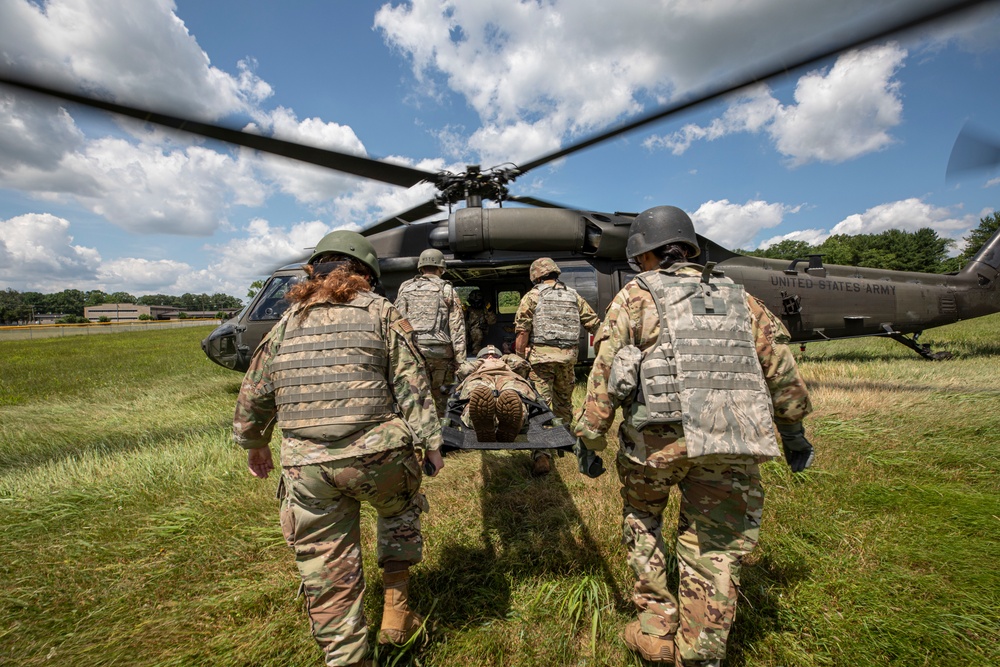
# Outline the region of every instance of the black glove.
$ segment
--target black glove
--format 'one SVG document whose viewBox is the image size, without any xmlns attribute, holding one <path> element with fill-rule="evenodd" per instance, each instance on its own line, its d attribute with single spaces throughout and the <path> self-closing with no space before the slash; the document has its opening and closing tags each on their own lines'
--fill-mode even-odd
<svg viewBox="0 0 1000 667">
<path fill-rule="evenodd" d="M 785 458 L 793 473 L 801 472 L 812 464 L 814 457 L 814 448 L 806 438 L 804 428 L 801 422 L 791 424 L 777 424 L 777 429 L 781 437 Z"/>
<path fill-rule="evenodd" d="M 579 437 L 572 448 L 578 459 L 579 472 L 591 478 L 597 478 L 605 472 L 602 458 L 596 454 L 593 450 L 588 449 Z"/>
</svg>

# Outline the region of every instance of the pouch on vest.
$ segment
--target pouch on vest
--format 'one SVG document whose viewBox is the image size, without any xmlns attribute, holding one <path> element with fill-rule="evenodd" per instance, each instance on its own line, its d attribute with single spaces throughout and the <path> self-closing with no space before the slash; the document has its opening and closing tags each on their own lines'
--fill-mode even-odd
<svg viewBox="0 0 1000 667">
<path fill-rule="evenodd" d="M 640 349 L 632 344 L 623 347 L 618 351 L 613 359 L 608 379 L 608 393 L 617 406 L 627 399 L 632 398 L 638 385 L 640 365 L 642 360 L 642 353 Z"/>
</svg>

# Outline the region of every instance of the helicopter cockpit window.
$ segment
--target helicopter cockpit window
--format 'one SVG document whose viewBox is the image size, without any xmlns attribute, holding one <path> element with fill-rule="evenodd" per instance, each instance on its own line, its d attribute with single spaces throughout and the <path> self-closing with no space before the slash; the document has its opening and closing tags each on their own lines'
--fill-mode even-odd
<svg viewBox="0 0 1000 667">
<path fill-rule="evenodd" d="M 274 320 L 279 319 L 287 308 L 289 304 L 284 297 L 288 290 L 298 282 L 300 277 L 295 275 L 273 276 L 262 289 L 249 317 L 250 321 Z"/>
</svg>

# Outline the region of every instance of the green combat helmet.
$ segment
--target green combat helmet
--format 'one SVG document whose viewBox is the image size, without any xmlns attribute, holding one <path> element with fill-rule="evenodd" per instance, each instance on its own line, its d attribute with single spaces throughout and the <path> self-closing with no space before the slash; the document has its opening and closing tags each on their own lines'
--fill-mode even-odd
<svg viewBox="0 0 1000 667">
<path fill-rule="evenodd" d="M 443 254 L 440 250 L 434 249 L 427 249 L 421 253 L 418 260 L 417 267 L 419 269 L 426 266 L 431 266 L 444 269 L 446 265 L 445 259 Z"/>
<path fill-rule="evenodd" d="M 381 276 L 377 255 L 373 246 L 367 239 L 357 232 L 346 230 L 336 230 L 323 237 L 317 245 L 307 263 L 312 264 L 318 259 L 327 254 L 338 254 L 355 258 L 367 266 L 373 273 L 376 278 Z"/>
<path fill-rule="evenodd" d="M 535 284 L 541 279 L 546 276 L 553 273 L 560 275 L 561 271 L 556 263 L 550 258 L 544 257 L 535 260 L 531 265 L 529 271 L 530 280 Z"/>
<path fill-rule="evenodd" d="M 630 227 L 626 250 L 626 255 L 630 260 L 643 253 L 671 243 L 679 243 L 688 246 L 691 251 L 687 259 L 694 258 L 700 254 L 700 248 L 693 223 L 687 213 L 675 206 L 659 206 L 642 211 L 633 221 Z"/>
</svg>

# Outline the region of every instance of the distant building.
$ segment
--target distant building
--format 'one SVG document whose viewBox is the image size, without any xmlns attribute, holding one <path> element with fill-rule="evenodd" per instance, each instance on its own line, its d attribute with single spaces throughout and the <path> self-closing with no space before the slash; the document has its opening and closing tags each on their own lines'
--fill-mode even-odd
<svg viewBox="0 0 1000 667">
<path fill-rule="evenodd" d="M 178 312 L 178 308 L 171 306 L 142 305 L 127 303 L 107 303 L 95 306 L 84 307 L 84 317 L 93 322 L 98 322 L 102 316 L 113 322 L 128 321 L 138 321 L 140 315 L 145 315 L 152 319 L 159 320 L 171 319 L 171 315 L 176 319 Z"/>
<path fill-rule="evenodd" d="M 175 306 L 143 305 L 127 303 L 107 303 L 96 306 L 84 307 L 84 317 L 92 322 L 98 322 L 100 318 L 105 317 L 112 322 L 121 322 L 138 321 L 141 315 L 145 315 L 154 320 L 164 320 L 179 319 L 182 312 L 186 318 L 197 319 L 216 319 L 220 311 L 230 317 L 239 311 L 239 308 L 228 308 L 205 311 L 187 310 L 179 309 Z"/>
</svg>

